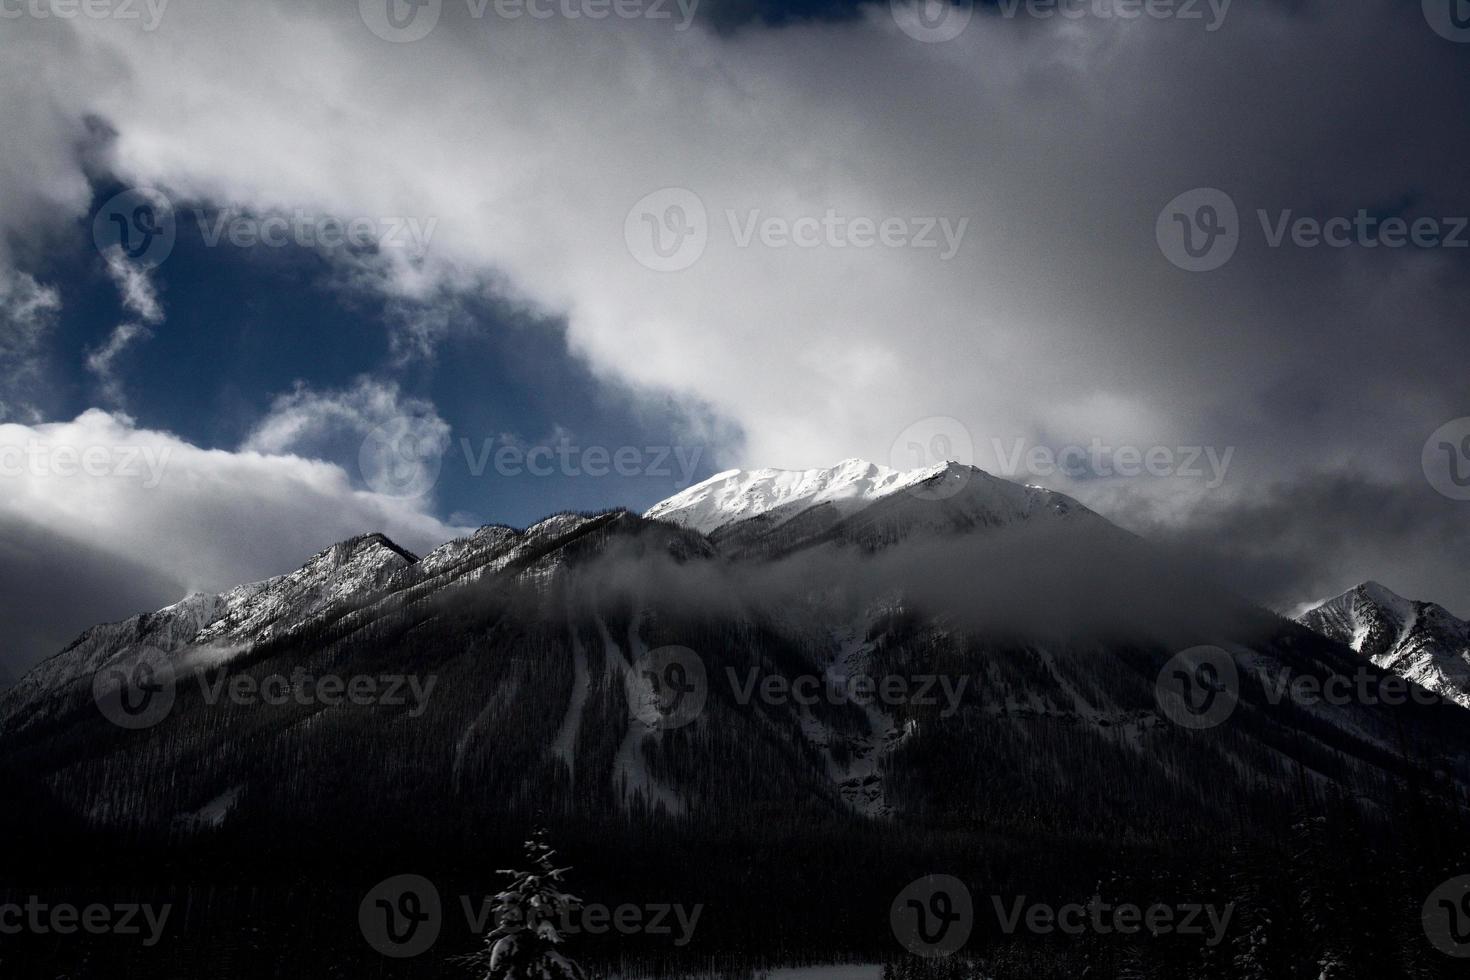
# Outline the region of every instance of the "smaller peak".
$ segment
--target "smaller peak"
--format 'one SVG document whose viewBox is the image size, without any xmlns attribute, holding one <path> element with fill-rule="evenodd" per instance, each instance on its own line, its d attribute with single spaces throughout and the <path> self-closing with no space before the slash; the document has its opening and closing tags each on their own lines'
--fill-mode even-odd
<svg viewBox="0 0 1470 980">
<path fill-rule="evenodd" d="M 316 557 L 321 558 L 329 555 L 340 558 L 354 556 L 373 550 L 381 549 L 391 551 L 409 563 L 415 563 L 420 559 L 416 555 L 398 545 L 381 532 L 375 531 L 358 535 L 337 543 Z"/>
<path fill-rule="evenodd" d="M 1351 590 L 1366 596 L 1374 601 L 1387 604 L 1400 603 L 1410 601 L 1375 580 L 1366 580 Z"/>
</svg>

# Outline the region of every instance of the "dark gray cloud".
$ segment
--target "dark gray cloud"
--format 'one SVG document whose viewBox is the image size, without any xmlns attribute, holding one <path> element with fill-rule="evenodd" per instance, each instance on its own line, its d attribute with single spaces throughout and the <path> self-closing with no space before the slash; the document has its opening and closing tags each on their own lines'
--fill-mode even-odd
<svg viewBox="0 0 1470 980">
<path fill-rule="evenodd" d="M 1145 512 L 1119 515 L 1181 563 L 1233 585 L 1255 600 L 1287 612 L 1299 604 L 1333 596 L 1371 578 L 1410 598 L 1436 601 L 1462 617 L 1470 618 L 1470 589 L 1464 582 L 1464 557 L 1470 553 L 1470 520 L 1462 503 L 1441 496 L 1421 482 L 1394 486 L 1350 471 L 1306 475 L 1298 480 L 1257 489 L 1249 496 L 1235 501 L 1215 500 L 1195 510 L 1187 526 L 1158 521 Z"/>
<path fill-rule="evenodd" d="M 183 583 L 129 556 L 108 552 L 93 542 L 42 529 L 23 520 L 0 513 L 0 644 L 0 684 L 7 683 L 43 656 L 60 651 L 87 626 L 124 619 L 181 598 L 185 590 Z"/>
</svg>

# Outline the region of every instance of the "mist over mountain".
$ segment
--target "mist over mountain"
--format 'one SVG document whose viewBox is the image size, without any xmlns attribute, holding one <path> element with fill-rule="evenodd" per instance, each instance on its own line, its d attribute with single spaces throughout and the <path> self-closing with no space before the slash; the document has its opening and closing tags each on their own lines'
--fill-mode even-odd
<svg viewBox="0 0 1470 980">
<path fill-rule="evenodd" d="M 649 510 L 556 515 L 523 530 L 493 524 L 418 558 L 377 533 L 346 540 L 285 575 L 92 629 L 0 697 L 0 743 L 23 802 L 9 814 L 13 840 L 127 841 L 130 854 L 212 855 L 209 876 L 194 885 L 186 864 L 79 859 L 118 887 L 193 891 L 208 881 L 240 915 L 304 915 L 326 940 L 305 957 L 366 955 L 334 908 L 405 867 L 461 891 L 488 888 L 474 856 L 505 849 L 534 822 L 551 824 L 597 894 L 630 900 L 656 893 L 709 907 L 694 955 L 883 955 L 868 926 L 905 882 L 935 866 L 966 869 L 1001 893 L 1088 896 L 1104 877 L 1123 895 L 1202 894 L 1225 901 L 1251 862 L 1289 843 L 1302 813 L 1347 807 L 1364 826 L 1353 860 L 1388 861 L 1405 827 L 1436 835 L 1470 788 L 1470 729 L 1458 704 L 1310 698 L 1296 682 L 1391 675 L 1347 645 L 1256 607 L 1171 561 L 1069 498 L 951 465 L 881 485 L 815 473 L 752 479 L 722 474 Z M 356 868 L 330 890 L 289 895 L 247 855 L 313 867 Z M 995 935 L 984 948 L 1061 956 L 1044 941 Z M 1203 949 L 1182 939 L 1155 950 L 1159 963 L 1194 964 Z M 1410 922 L 1394 913 L 1372 927 L 1384 957 Z M 204 923 L 166 962 L 188 965 L 215 927 Z M 20 878 L 71 872 L 24 856 Z M 1219 680 L 1199 704 L 1203 661 Z M 463 949 L 474 933 L 459 929 L 442 944 Z M 755 905 L 741 899 L 752 887 L 773 897 Z M 840 463 L 836 475 L 884 473 Z M 649 940 L 639 956 L 670 952 Z M 590 941 L 595 957 L 617 948 Z"/>
</svg>

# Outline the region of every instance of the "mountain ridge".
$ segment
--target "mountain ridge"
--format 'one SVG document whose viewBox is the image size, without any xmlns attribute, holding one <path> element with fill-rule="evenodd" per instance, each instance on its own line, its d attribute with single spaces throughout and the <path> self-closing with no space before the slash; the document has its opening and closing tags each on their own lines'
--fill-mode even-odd
<svg viewBox="0 0 1470 980">
<path fill-rule="evenodd" d="M 1297 615 L 1295 620 L 1324 636 L 1343 643 L 1368 660 L 1462 706 L 1470 709 L 1470 623 L 1455 616 L 1437 603 L 1407 599 L 1374 580 L 1368 580 Z"/>
</svg>

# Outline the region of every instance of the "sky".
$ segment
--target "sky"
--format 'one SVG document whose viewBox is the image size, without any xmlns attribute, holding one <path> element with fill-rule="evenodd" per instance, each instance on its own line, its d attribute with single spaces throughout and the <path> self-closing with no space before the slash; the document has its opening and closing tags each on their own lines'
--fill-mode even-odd
<svg viewBox="0 0 1470 980">
<path fill-rule="evenodd" d="M 420 552 L 487 522 L 524 526 L 560 509 L 643 508 L 726 467 L 819 468 L 853 456 L 906 468 L 948 457 L 1068 493 L 1257 600 L 1282 610 L 1371 579 L 1470 616 L 1470 329 L 1466 319 L 1470 246 L 1470 26 L 1452 0 L 1337 2 L 1036 0 L 977 5 L 673 0 L 5 1 L 0 12 L 0 585 L 0 672 L 15 673 L 93 624 L 292 569 L 334 541 L 375 529 Z"/>
</svg>

